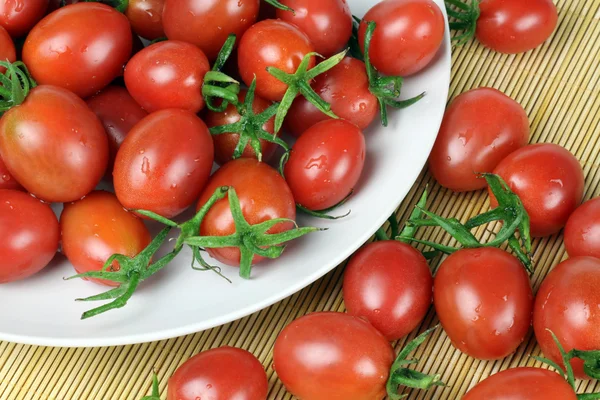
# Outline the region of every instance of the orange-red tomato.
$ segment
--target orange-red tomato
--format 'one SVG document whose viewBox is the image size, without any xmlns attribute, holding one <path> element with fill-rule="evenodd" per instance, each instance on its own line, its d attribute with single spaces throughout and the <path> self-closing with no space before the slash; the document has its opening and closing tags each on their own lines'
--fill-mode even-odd
<svg viewBox="0 0 600 400">
<path fill-rule="evenodd" d="M 27 34 L 44 15 L 48 7 L 48 0 L 4 0 L 0 2 L 0 26 L 6 29 L 13 38 L 21 37 Z"/>
<path fill-rule="evenodd" d="M 165 0 L 129 0 L 128 6 L 125 14 L 129 20 L 134 31 L 138 35 L 149 40 L 153 40 L 159 38 L 164 37 L 165 35 L 162 23 L 162 16 Z"/>
<path fill-rule="evenodd" d="M 600 259 L 600 197 L 588 201 L 575 210 L 568 219 L 564 232 L 564 240 L 566 249 L 570 257 L 583 256 L 592 256 Z"/>
<path fill-rule="evenodd" d="M 6 30 L 0 25 L 0 61 L 7 61 L 12 62 L 16 61 L 16 52 L 14 43 L 12 39 Z M 7 70 L 3 67 L 0 67 L 0 73 L 3 73 Z"/>
</svg>

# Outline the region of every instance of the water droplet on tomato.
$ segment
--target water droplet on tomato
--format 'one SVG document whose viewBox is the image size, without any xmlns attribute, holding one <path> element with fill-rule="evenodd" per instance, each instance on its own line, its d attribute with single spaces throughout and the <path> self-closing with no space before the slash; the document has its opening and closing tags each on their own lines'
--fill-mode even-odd
<svg viewBox="0 0 600 400">
<path fill-rule="evenodd" d="M 307 169 L 317 168 L 319 169 L 323 168 L 325 164 L 327 161 L 327 156 L 323 155 L 317 158 L 311 158 L 308 162 L 305 167 Z"/>
<path fill-rule="evenodd" d="M 2 176 L 2 180 L 6 182 L 8 182 L 10 180 L 10 176 L 6 174 L 3 174 Z"/>
<path fill-rule="evenodd" d="M 149 161 L 147 157 L 144 157 L 143 160 L 141 170 L 142 173 L 147 174 L 150 172 L 150 166 Z"/>
</svg>

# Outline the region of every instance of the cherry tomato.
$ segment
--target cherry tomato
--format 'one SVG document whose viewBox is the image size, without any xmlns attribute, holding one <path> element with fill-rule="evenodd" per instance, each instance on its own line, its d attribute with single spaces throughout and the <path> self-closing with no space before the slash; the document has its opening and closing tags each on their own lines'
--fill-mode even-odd
<svg viewBox="0 0 600 400">
<path fill-rule="evenodd" d="M 307 35 L 314 47 L 315 51 L 325 57 L 329 57 L 340 51 L 347 45 L 352 33 L 352 15 L 346 0 L 332 0 L 328 1 L 316 0 L 282 0 L 280 3 L 293 9 L 295 13 L 279 9 L 277 9 L 276 14 L 277 18 L 290 23 L 298 27 Z"/>
<path fill-rule="evenodd" d="M 349 313 L 366 319 L 390 341 L 402 338 L 417 327 L 424 318 L 432 302 L 433 279 L 426 260 L 418 251 L 409 245 L 395 240 L 373 242 L 366 245 L 351 257 L 345 271 L 343 285 L 344 302 Z"/>
<path fill-rule="evenodd" d="M 17 38 L 26 35 L 45 14 L 48 7 L 48 0 L 37 0 L 33 1 L 17 0 L 4 0 L 0 2 L 0 26 L 4 27 L 13 38 Z"/>
<path fill-rule="evenodd" d="M 146 247 L 152 239 L 148 230 L 142 221 L 134 215 L 126 211 L 119 202 L 114 194 L 102 191 L 94 191 L 82 199 L 75 202 L 66 204 L 60 218 L 63 252 L 78 273 L 101 270 L 108 258 L 114 254 L 121 254 L 130 257 L 134 257 Z M 104 280 L 90 279 L 95 282 L 112 286 L 118 286 L 118 283 Z M 119 263 L 115 261 L 111 266 L 110 270 L 119 270 Z"/>
<path fill-rule="evenodd" d="M 558 13 L 556 7 L 551 0 L 483 0 L 479 5 L 481 14 L 477 22 L 476 37 L 483 45 L 499 52 L 512 54 L 526 52 L 539 46 L 548 39 L 556 28 L 558 17 Z"/>
<path fill-rule="evenodd" d="M 358 35 L 361 49 L 364 53 L 364 44 L 367 22 L 374 21 L 377 25 L 370 45 L 370 56 L 372 64 L 381 72 L 387 75 L 402 76 L 412 75 L 426 67 L 435 56 L 442 43 L 445 29 L 445 18 L 436 3 L 431 0 L 387 0 L 377 4 L 368 11 L 361 22 Z"/>
<path fill-rule="evenodd" d="M 239 134 L 231 133 L 227 133 L 212 136 L 215 148 L 215 161 L 220 165 L 224 164 L 232 159 L 236 147 L 239 142 Z M 217 126 L 232 124 L 239 121 L 241 117 L 237 109 L 234 105 L 229 104 L 227 108 L 224 112 L 218 112 L 208 111 L 204 119 L 209 128 Z M 261 139 L 261 149 L 263 161 L 268 161 L 272 156 L 276 148 L 276 144 Z M 272 103 L 255 95 L 252 108 L 255 114 L 259 114 L 267 109 Z M 257 157 L 250 144 L 247 144 L 241 156 L 248 158 Z M 262 127 L 265 131 L 274 134 L 274 118 L 270 118 Z M 244 102 L 247 91 L 243 88 L 238 96 L 240 104 Z"/>
<path fill-rule="evenodd" d="M 210 60 L 214 61 L 229 34 L 235 34 L 239 39 L 249 27 L 253 25 L 257 18 L 261 1 L 257 0 L 165 0 L 163 16 L 163 23 L 166 34 L 169 39 L 185 41 L 193 44 L 201 48 Z"/>
<path fill-rule="evenodd" d="M 164 37 L 165 35 L 162 23 L 162 16 L 165 0 L 129 0 L 129 4 L 125 13 L 133 29 L 136 34 L 149 40 L 153 40 L 159 38 Z"/>
<path fill-rule="evenodd" d="M 150 45 L 135 55 L 126 66 L 124 78 L 128 90 L 133 98 L 145 109 L 149 112 L 170 108 L 180 108 L 196 113 L 204 107 L 204 101 L 201 90 L 205 74 L 211 69 L 205 54 L 194 45 L 183 42 L 169 40 Z"/>
<path fill-rule="evenodd" d="M 476 173 L 492 172 L 497 165 L 509 154 L 526 145 L 529 137 L 529 124 L 527 115 L 521 105 L 496 89 L 488 88 L 478 88 L 459 95 L 449 106 L 446 112 L 435 144 L 429 159 L 430 172 L 440 184 L 455 191 L 468 191 L 482 189 L 487 186 L 486 181 L 478 177 Z"/>
<path fill-rule="evenodd" d="M 294 200 L 291 192 L 285 181 L 277 171 L 265 164 L 251 158 L 239 158 L 224 165 L 216 171 L 201 195 L 197 206 L 197 210 L 210 198 L 217 188 L 224 186 L 234 187 L 239 198 L 244 217 L 249 224 L 253 225 L 276 218 L 282 218 L 295 219 L 296 211 Z M 200 235 L 205 236 L 226 236 L 236 232 L 227 197 L 215 203 L 206 215 L 200 227 Z M 239 266 L 240 258 L 239 249 L 235 248 L 207 249 L 210 255 L 225 264 Z M 293 228 L 293 223 L 280 223 L 271 228 L 267 233 L 279 233 Z M 255 255 L 252 263 L 256 263 L 264 258 Z"/>
<path fill-rule="evenodd" d="M 350 57 L 346 57 L 337 65 L 328 71 L 316 77 L 311 86 L 325 101 L 329 103 L 334 114 L 356 125 L 363 131 L 369 126 L 379 113 L 379 106 L 377 98 L 370 92 L 368 78 L 365 65 L 362 61 Z M 331 118 L 320 111 L 303 96 L 299 96 L 295 100 L 287 115 L 285 122 L 286 129 L 295 136 L 299 136 L 305 131 L 317 123 Z"/>
<path fill-rule="evenodd" d="M 507 370 L 498 373 L 486 379 L 474 387 L 461 400 L 576 400 L 577 396 L 566 380 L 557 373 L 539 368 L 521 367 Z"/>
<path fill-rule="evenodd" d="M 107 134 L 109 147 L 109 159 L 107 173 L 112 174 L 116 154 L 125 137 L 134 125 L 146 116 L 147 112 L 142 109 L 129 94 L 125 88 L 118 86 L 109 86 L 94 96 L 88 99 L 87 103 L 90 108 L 98 117 L 102 123 Z"/>
<path fill-rule="evenodd" d="M 29 195 L 20 191 L 0 189 L 0 234 L 2 238 L 0 242 L 0 283 L 4 283 L 23 279 L 36 273 L 45 267 L 52 259 L 57 251 L 60 237 L 60 230 L 56 216 L 50 207 Z"/>
<path fill-rule="evenodd" d="M 14 179 L 6 167 L 0 156 L 0 189 L 23 190 L 22 186 Z"/>
<path fill-rule="evenodd" d="M 523 265 L 513 256 L 506 252 L 496 248 L 462 249 L 449 256 L 441 265 L 434 279 L 434 304 L 442 326 L 455 347 L 464 353 L 475 358 L 487 360 L 501 359 L 514 352 L 523 341 L 530 327 L 533 304 L 533 296 L 528 277 Z"/>
<path fill-rule="evenodd" d="M 363 169 L 366 149 L 364 136 L 359 128 L 349 122 L 342 120 L 328 120 L 319 123 L 310 128 L 300 137 L 294 145 L 284 169 L 285 177 L 293 193 L 297 203 L 311 210 L 324 210 L 337 204 L 350 194 L 359 180 Z"/>
<path fill-rule="evenodd" d="M 592 256 L 600 259 L 600 197 L 588 201 L 575 210 L 569 218 L 564 231 L 564 240 L 566 249 L 570 257 L 581 256 Z"/>
<path fill-rule="evenodd" d="M 178 368 L 173 376 L 169 379 L 168 386 L 167 400 L 197 400 L 201 399 L 212 400 L 265 400 L 268 393 L 268 383 L 266 374 L 262 365 L 252 354 L 245 350 L 231 347 L 222 347 L 202 352 L 189 359 Z"/>
<path fill-rule="evenodd" d="M 0 61 L 7 61 L 12 62 L 16 61 L 16 52 L 14 43 L 12 39 L 6 30 L 0 25 Z M 6 69 L 0 66 L 0 73 L 5 73 Z"/>
<path fill-rule="evenodd" d="M 78 200 L 93 190 L 105 173 L 108 160 L 108 141 L 101 123 L 85 102 L 68 90 L 56 86 L 42 85 L 33 89 L 23 103 L 7 111 L 0 121 L 0 154 L 12 176 L 28 191 L 44 201 L 51 202 L 68 202 Z"/>
<path fill-rule="evenodd" d="M 600 285 L 600 259 L 589 257 L 574 257 L 561 263 L 552 270 L 541 285 L 537 295 L 534 310 L 533 324 L 537 340 L 545 356 L 562 366 L 562 359 L 557 346 L 547 328 L 553 332 L 567 352 L 574 348 L 581 350 L 600 350 L 600 332 L 598 328 L 600 321 L 600 293 L 598 289 Z M 575 376 L 581 379 L 591 379 L 584 373 L 582 360 L 576 358 L 571 361 L 574 370 Z"/>
<path fill-rule="evenodd" d="M 89 3 L 84 2 L 64 7 L 52 13 L 37 24 L 27 37 L 23 50 L 23 58 L 35 80 L 40 84 L 50 84 L 69 89 L 81 97 L 90 96 L 106 86 L 115 78 L 122 73 L 123 66 L 130 57 L 132 49 L 132 39 L 131 28 L 126 17 L 112 7 L 95 2 Z"/>
<path fill-rule="evenodd" d="M 279 101 L 283 98 L 288 86 L 274 77 L 265 69 L 271 65 L 287 73 L 295 73 L 303 58 L 314 50 L 309 38 L 295 26 L 281 20 L 264 20 L 250 27 L 242 37 L 239 43 L 238 56 L 238 64 L 240 75 L 248 87 L 256 76 L 256 93 L 262 98 L 273 101 Z M 314 57 L 311 57 L 308 69 L 312 68 L 315 64 Z"/>
<path fill-rule="evenodd" d="M 168 218 L 178 215 L 191 205 L 198 197 L 208 180 L 213 162 L 213 143 L 207 127 L 196 115 L 188 111 L 176 109 L 169 109 L 155 112 L 149 115 L 136 124 L 126 137 L 117 154 L 113 174 L 115 192 L 120 202 L 127 208 L 148 210 Z"/>
<path fill-rule="evenodd" d="M 322 312 L 304 316 L 290 323 L 277 337 L 274 348 L 274 368 L 288 391 L 299 398 L 309 400 L 331 400 L 336 399 L 353 400 L 382 399 L 386 394 L 385 387 L 391 365 L 394 359 L 394 351 L 383 335 L 361 318 L 342 313 Z"/>
<path fill-rule="evenodd" d="M 580 163 L 568 150 L 555 144 L 543 143 L 524 147 L 512 153 L 499 163 L 494 172 L 502 177 L 513 191 L 519 196 L 531 219 L 531 234 L 535 237 L 540 237 L 552 235 L 564 227 L 569 217 L 581 202 L 583 197 L 584 183 L 584 174 Z M 498 205 L 493 195 L 491 201 L 493 207 Z"/>
</svg>

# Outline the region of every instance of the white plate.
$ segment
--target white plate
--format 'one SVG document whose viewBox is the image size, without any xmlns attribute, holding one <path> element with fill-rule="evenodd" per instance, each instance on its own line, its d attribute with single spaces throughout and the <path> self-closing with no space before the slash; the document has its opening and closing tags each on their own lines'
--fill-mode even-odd
<svg viewBox="0 0 600 400">
<path fill-rule="evenodd" d="M 0 286 L 0 339 L 20 343 L 67 347 L 121 345 L 159 340 L 197 332 L 238 319 L 264 308 L 302 289 L 337 266 L 368 239 L 393 212 L 409 191 L 425 163 L 436 138 L 447 100 L 451 63 L 449 35 L 447 28 L 444 43 L 433 63 L 423 72 L 407 79 L 403 91 L 403 97 L 411 97 L 423 91 L 427 92 L 426 98 L 405 110 L 390 112 L 389 126 L 385 129 L 375 123 L 367 133 L 367 153 L 365 169 L 356 193 L 346 206 L 353 211 L 348 217 L 333 222 L 300 217 L 300 224 L 328 227 L 327 231 L 312 234 L 291 244 L 280 259 L 255 266 L 251 280 L 245 281 L 238 277 L 236 268 L 224 267 L 222 272 L 232 280 L 232 285 L 211 272 L 197 272 L 190 268 L 191 253 L 183 253 L 163 271 L 142 284 L 126 307 L 84 321 L 80 320 L 81 312 L 99 304 L 75 303 L 74 299 L 99 293 L 104 287 L 80 280 L 64 281 L 63 277 L 73 275 L 73 270 L 64 257 L 58 255 L 47 269 L 27 280 Z M 362 16 L 374 4 L 375 0 L 348 0 L 354 14 Z M 444 12 L 443 0 L 435 0 Z"/>
</svg>

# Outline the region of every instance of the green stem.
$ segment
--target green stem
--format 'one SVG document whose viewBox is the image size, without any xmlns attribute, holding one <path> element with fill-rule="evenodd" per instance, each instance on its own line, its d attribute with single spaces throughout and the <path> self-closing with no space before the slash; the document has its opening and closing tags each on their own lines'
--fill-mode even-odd
<svg viewBox="0 0 600 400">
<path fill-rule="evenodd" d="M 127 9 L 129 4 L 129 0 L 84 0 L 84 2 L 98 2 L 103 3 L 109 5 L 114 8 L 118 11 L 124 14 Z"/>
<path fill-rule="evenodd" d="M 450 22 L 449 25 L 452 30 L 459 30 L 463 31 L 462 33 L 453 37 L 452 40 L 459 46 L 463 45 L 468 42 L 471 38 L 475 36 L 477 24 L 480 14 L 479 0 L 466 0 L 470 4 L 466 4 L 459 0 L 445 0 L 445 3 L 448 16 L 458 21 L 459 22 Z"/>
<path fill-rule="evenodd" d="M 36 82 L 32 78 L 27 68 L 23 62 L 19 61 L 12 63 L 8 61 L 0 61 L 0 67 L 4 67 L 6 70 L 0 79 L 0 83 L 2 84 L 2 89 L 0 92 L 0 116 L 5 112 L 14 107 L 23 103 L 23 102 L 28 95 L 31 89 L 37 86 Z"/>
<path fill-rule="evenodd" d="M 143 397 L 141 400 L 161 400 L 160 397 L 159 384 L 158 377 L 155 372 L 153 375 L 152 384 L 152 391 L 151 395 Z"/>
<path fill-rule="evenodd" d="M 381 227 L 376 231 L 375 235 L 377 239 L 377 240 L 384 241 L 390 240 L 390 238 L 387 234 L 383 227 Z"/>
<path fill-rule="evenodd" d="M 295 11 L 291 8 L 280 3 L 279 1 L 275 0 L 263 0 L 267 3 L 281 10 L 288 11 L 294 14 L 295 16 Z"/>
</svg>

